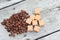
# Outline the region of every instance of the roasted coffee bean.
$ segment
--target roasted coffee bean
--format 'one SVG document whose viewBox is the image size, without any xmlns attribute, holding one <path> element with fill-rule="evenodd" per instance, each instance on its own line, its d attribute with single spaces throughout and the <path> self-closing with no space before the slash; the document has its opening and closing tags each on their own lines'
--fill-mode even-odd
<svg viewBox="0 0 60 40">
<path fill-rule="evenodd" d="M 26 37 L 28 35 L 26 34 L 23 36 Z"/>
<path fill-rule="evenodd" d="M 5 25 L 5 23 L 3 22 L 0 23 L 3 25 Z"/>
<path fill-rule="evenodd" d="M 11 36 L 15 37 L 15 35 L 13 34 L 9 34 L 9 36 Z"/>
<path fill-rule="evenodd" d="M 26 18 L 30 17 L 29 16 L 27 12 L 23 10 L 21 10 L 21 12 L 14 14 L 8 19 L 4 19 L 2 23 L 0 24 L 5 25 L 5 30 L 6 28 L 8 32 L 10 32 L 9 36 L 15 36 L 15 34 L 21 34 L 27 31 L 27 28 L 28 24 L 26 22 Z"/>
</svg>

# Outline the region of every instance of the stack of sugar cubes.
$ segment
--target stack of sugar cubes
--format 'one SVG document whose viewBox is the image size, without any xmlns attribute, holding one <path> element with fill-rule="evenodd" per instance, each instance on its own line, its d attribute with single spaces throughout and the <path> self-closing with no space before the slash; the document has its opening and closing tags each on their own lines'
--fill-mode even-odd
<svg viewBox="0 0 60 40">
<path fill-rule="evenodd" d="M 41 18 L 40 12 L 39 8 L 36 8 L 33 15 L 29 15 L 31 16 L 26 20 L 26 23 L 30 24 L 27 26 L 27 31 L 32 31 L 39 32 L 41 26 L 44 26 L 45 23 L 44 22 Z"/>
</svg>

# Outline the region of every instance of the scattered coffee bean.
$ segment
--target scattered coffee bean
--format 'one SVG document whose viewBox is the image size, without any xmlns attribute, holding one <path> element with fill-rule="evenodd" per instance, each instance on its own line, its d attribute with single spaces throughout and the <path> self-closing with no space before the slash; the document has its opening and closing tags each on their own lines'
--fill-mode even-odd
<svg viewBox="0 0 60 40">
<path fill-rule="evenodd" d="M 28 36 L 26 35 L 25 33 L 24 37 Z"/>
<path fill-rule="evenodd" d="M 26 40 L 30 40 L 28 37 Z"/>
</svg>

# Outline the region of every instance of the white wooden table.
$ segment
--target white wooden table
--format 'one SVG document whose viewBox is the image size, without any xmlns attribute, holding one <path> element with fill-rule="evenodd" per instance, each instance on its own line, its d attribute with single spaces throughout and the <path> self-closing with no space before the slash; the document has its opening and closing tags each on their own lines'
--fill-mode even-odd
<svg viewBox="0 0 60 40">
<path fill-rule="evenodd" d="M 7 4 L 6 2 L 3 6 L 1 2 L 0 4 L 2 6 L 0 6 L 1 11 L 0 9 L 0 40 L 25 40 L 29 38 L 30 40 L 34 40 L 35 38 L 40 37 L 47 34 L 57 30 L 60 29 L 60 12 L 59 8 L 56 8 L 56 6 L 60 6 L 59 3 L 60 5 L 60 0 L 56 1 L 58 0 L 53 1 L 55 0 L 46 0 L 48 1 L 44 0 L 27 0 L 21 3 L 19 3 L 13 6 L 7 7 L 9 8 L 1 9 L 1 8 L 7 6 Z M 9 37 L 8 34 L 9 34 L 6 30 L 1 24 L 1 23 L 3 20 L 4 19 L 9 17 L 14 13 L 18 12 L 22 9 L 26 10 L 29 14 L 32 14 L 35 8 L 38 8 L 36 7 L 40 8 L 41 12 L 42 19 L 45 21 L 45 26 L 40 28 L 42 29 L 37 33 L 33 32 L 29 32 L 19 35 L 16 35 L 16 37 Z M 44 38 L 38 40 L 60 40 L 60 32 L 56 32 L 58 33 L 55 33 L 51 35 Z M 9 2 L 8 5 L 10 5 L 10 3 L 12 4 L 18 1 L 13 1 L 11 2 Z M 25 34 L 26 34 L 28 36 L 24 37 Z"/>
</svg>

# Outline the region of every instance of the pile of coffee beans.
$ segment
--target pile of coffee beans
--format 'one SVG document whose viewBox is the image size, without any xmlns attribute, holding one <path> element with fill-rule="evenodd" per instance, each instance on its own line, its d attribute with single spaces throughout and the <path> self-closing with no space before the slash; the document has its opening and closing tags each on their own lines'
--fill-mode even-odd
<svg viewBox="0 0 60 40">
<path fill-rule="evenodd" d="M 27 32 L 27 28 L 28 24 L 27 25 L 26 20 L 29 16 L 27 12 L 23 10 L 21 10 L 21 12 L 14 14 L 8 19 L 4 19 L 2 23 L 1 24 L 5 26 L 5 30 L 6 28 L 8 32 L 10 32 L 9 36 L 15 36 L 15 34 L 21 34 L 25 32 Z"/>
</svg>

